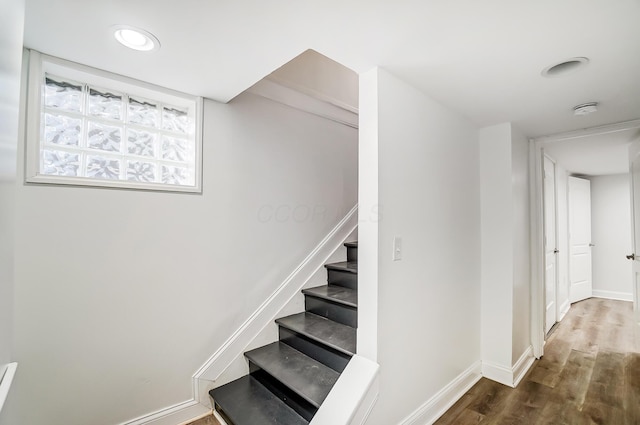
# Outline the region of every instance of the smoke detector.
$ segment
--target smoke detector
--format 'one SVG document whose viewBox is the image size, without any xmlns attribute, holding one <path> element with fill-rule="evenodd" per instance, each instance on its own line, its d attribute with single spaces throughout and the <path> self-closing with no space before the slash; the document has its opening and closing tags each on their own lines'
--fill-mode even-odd
<svg viewBox="0 0 640 425">
<path fill-rule="evenodd" d="M 598 108 L 598 103 L 596 102 L 588 102 L 590 103 L 586 103 L 578 105 L 573 108 L 574 114 L 576 116 L 582 116 L 597 112 Z"/>
</svg>

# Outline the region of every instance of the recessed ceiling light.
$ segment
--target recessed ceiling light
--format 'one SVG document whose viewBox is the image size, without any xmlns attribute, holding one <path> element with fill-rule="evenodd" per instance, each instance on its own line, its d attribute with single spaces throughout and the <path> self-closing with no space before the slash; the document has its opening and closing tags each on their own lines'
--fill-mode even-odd
<svg viewBox="0 0 640 425">
<path fill-rule="evenodd" d="M 565 75 L 574 71 L 587 65 L 589 61 L 589 59 L 585 57 L 576 57 L 565 60 L 559 63 L 554 64 L 544 69 L 541 74 L 546 77 L 556 77 L 560 76 Z"/>
<path fill-rule="evenodd" d="M 118 42 L 127 47 L 135 50 L 144 51 L 151 51 L 159 49 L 160 43 L 157 37 L 147 31 L 137 28 L 125 25 L 117 25 L 112 27 L 114 32 L 114 36 Z"/>
<path fill-rule="evenodd" d="M 591 102 L 579 105 L 578 105 L 573 108 L 574 114 L 574 115 L 579 116 L 587 115 L 592 113 L 597 112 L 597 108 L 598 104 L 597 102 Z"/>
</svg>

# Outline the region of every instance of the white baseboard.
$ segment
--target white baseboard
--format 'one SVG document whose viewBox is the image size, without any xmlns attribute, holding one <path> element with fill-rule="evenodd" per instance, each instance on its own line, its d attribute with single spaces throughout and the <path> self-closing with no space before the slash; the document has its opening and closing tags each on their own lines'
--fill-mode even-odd
<svg viewBox="0 0 640 425">
<path fill-rule="evenodd" d="M 560 306 L 558 318 L 557 322 L 558 321 L 559 322 L 565 317 L 569 310 L 571 305 L 569 299 L 566 299 L 564 303 Z"/>
<path fill-rule="evenodd" d="M 479 361 L 473 364 L 421 406 L 417 410 L 401 421 L 399 425 L 428 425 L 432 424 L 441 416 L 471 388 L 482 377 L 481 372 L 481 362 Z"/>
<path fill-rule="evenodd" d="M 521 356 L 511 368 L 485 361 L 482 362 L 482 375 L 487 378 L 505 385 L 515 388 L 533 364 L 535 359 L 533 353 L 533 347 L 529 346 Z"/>
<path fill-rule="evenodd" d="M 633 301 L 633 297 L 632 293 L 620 292 L 613 291 L 599 290 L 593 289 L 592 293 L 593 297 L 600 298 L 625 301 Z"/>
<path fill-rule="evenodd" d="M 211 412 L 211 409 L 203 405 L 192 399 L 178 404 L 137 418 L 127 422 L 122 423 L 121 425 L 173 425 L 187 423 Z"/>
<path fill-rule="evenodd" d="M 13 381 L 18 365 L 18 363 L 14 362 L 6 365 L 5 369 L 0 371 L 0 412 L 1 412 L 7 397 Z"/>
<path fill-rule="evenodd" d="M 488 361 L 482 361 L 482 376 L 494 381 L 508 386 L 513 387 L 513 371 L 511 368 L 501 365 L 496 364 Z"/>
<path fill-rule="evenodd" d="M 189 425 L 193 422 L 204 418 L 213 414 L 213 409 L 208 409 L 207 412 L 200 415 L 196 417 L 193 417 L 182 422 L 177 425 Z M 227 425 L 222 423 L 221 423 L 221 425 Z"/>
<path fill-rule="evenodd" d="M 513 367 L 513 385 L 514 389 L 520 382 L 526 374 L 533 364 L 535 360 L 533 353 L 533 347 L 529 346 L 521 356 L 518 360 Z"/>
<path fill-rule="evenodd" d="M 213 414 L 216 419 L 217 419 L 220 424 L 221 425 L 228 425 L 227 423 L 221 416 L 217 411 L 213 410 Z"/>
</svg>

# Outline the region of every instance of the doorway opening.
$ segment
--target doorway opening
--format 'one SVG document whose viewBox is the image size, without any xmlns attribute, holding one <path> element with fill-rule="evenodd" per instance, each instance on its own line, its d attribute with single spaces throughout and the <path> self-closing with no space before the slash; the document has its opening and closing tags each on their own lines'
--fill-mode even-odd
<svg viewBox="0 0 640 425">
<path fill-rule="evenodd" d="M 629 175 L 629 150 L 632 142 L 640 140 L 640 119 L 628 122 L 549 136 L 531 140 L 530 150 L 532 210 L 532 335 L 535 357 L 541 357 L 544 343 L 551 329 L 569 310 L 571 304 L 583 299 L 594 297 L 632 301 L 637 298 L 637 290 L 632 283 L 631 262 L 624 257 L 632 252 L 632 234 L 631 181 Z"/>
</svg>

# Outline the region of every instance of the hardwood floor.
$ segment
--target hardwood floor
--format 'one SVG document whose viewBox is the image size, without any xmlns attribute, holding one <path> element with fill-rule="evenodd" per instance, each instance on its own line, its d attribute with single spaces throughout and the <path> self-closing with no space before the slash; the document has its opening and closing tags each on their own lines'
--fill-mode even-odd
<svg viewBox="0 0 640 425">
<path fill-rule="evenodd" d="M 572 305 L 570 311 L 549 337 L 545 346 L 545 355 L 537 361 L 516 389 L 483 378 L 437 421 L 436 425 L 466 425 L 471 424 L 494 425 L 536 424 L 561 425 L 640 425 L 640 327 L 633 323 L 632 303 L 628 302 L 592 298 Z"/>
</svg>

